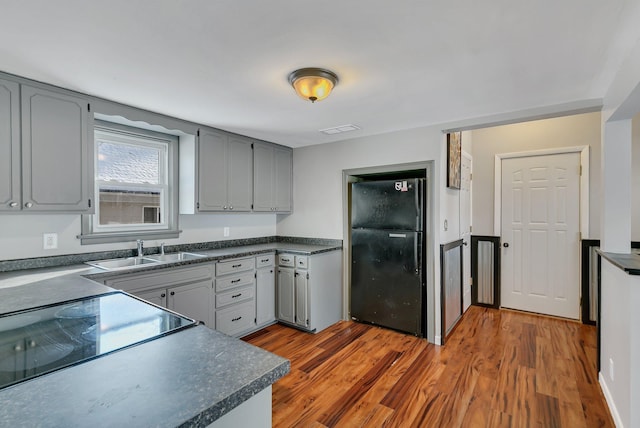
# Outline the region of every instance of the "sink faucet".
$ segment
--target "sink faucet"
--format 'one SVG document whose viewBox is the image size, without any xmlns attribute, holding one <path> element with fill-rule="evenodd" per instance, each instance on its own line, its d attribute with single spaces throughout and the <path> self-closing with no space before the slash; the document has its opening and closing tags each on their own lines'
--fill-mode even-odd
<svg viewBox="0 0 640 428">
<path fill-rule="evenodd" d="M 160 245 L 160 254 L 163 255 L 165 254 L 165 244 L 163 241 Z"/>
<path fill-rule="evenodd" d="M 143 255 L 143 240 L 138 239 L 136 242 L 137 244 L 137 255 L 138 257 L 142 257 Z"/>
</svg>

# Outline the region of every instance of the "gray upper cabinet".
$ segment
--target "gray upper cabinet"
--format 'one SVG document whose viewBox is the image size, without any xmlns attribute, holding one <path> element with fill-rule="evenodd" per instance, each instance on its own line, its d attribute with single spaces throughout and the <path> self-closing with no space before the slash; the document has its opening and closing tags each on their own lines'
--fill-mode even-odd
<svg viewBox="0 0 640 428">
<path fill-rule="evenodd" d="M 198 172 L 197 189 L 197 208 L 199 212 L 221 211 L 225 212 L 246 211 L 251 211 L 253 173 L 252 160 L 251 140 L 241 137 L 228 134 L 224 132 L 210 129 L 201 129 L 199 133 L 197 155 Z"/>
<path fill-rule="evenodd" d="M 0 211 L 19 211 L 22 205 L 21 193 L 20 146 L 20 137 L 19 128 L 20 124 L 19 111 L 19 84 L 1 79 L 0 80 Z"/>
<path fill-rule="evenodd" d="M 285 212 L 291 212 L 292 160 L 292 150 L 288 148 L 264 143 L 255 143 L 254 148 L 254 211 Z"/>
<path fill-rule="evenodd" d="M 64 212 L 91 213 L 93 209 L 91 202 L 93 195 L 93 141 L 90 123 L 88 100 L 61 90 L 47 89 L 0 79 L 0 211 L 11 212 Z"/>
<path fill-rule="evenodd" d="M 49 90 L 21 85 L 22 113 L 22 170 L 23 210 L 39 211 L 92 212 L 91 200 L 93 196 L 93 144 L 89 128 L 88 99 Z"/>
</svg>

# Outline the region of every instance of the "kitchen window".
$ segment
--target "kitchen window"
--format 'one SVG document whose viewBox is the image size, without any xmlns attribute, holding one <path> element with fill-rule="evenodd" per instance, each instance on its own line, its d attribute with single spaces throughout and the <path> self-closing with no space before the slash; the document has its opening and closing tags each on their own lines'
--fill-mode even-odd
<svg viewBox="0 0 640 428">
<path fill-rule="evenodd" d="M 96 120 L 94 131 L 95 169 L 95 214 L 83 216 L 83 232 L 81 236 L 82 244 L 93 243 L 118 242 L 139 239 L 173 238 L 178 236 L 177 154 L 178 138 L 172 135 Z"/>
</svg>

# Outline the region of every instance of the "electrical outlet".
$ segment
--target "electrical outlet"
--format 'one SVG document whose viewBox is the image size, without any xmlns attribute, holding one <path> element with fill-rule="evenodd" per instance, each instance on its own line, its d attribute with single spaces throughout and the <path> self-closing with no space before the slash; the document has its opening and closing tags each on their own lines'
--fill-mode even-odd
<svg viewBox="0 0 640 428">
<path fill-rule="evenodd" d="M 43 236 L 43 249 L 47 250 L 50 249 L 56 249 L 58 246 L 58 237 L 57 233 L 44 233 Z"/>
<path fill-rule="evenodd" d="M 614 382 L 614 362 L 612 358 L 610 358 L 609 361 L 609 376 L 612 382 L 613 380 Z"/>
<path fill-rule="evenodd" d="M 228 227 L 224 227 L 223 230 L 223 236 L 225 237 L 229 237 L 230 235 L 230 228 Z"/>
<path fill-rule="evenodd" d="M 448 222 L 446 218 L 444 221 L 444 231 L 448 231 Z"/>
</svg>

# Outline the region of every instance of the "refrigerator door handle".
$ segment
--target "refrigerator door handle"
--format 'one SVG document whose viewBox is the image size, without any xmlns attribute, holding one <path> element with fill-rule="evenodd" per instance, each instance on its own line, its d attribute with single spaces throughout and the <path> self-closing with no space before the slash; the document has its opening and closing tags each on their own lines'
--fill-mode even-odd
<svg viewBox="0 0 640 428">
<path fill-rule="evenodd" d="M 389 233 L 389 237 L 392 238 L 406 238 L 407 236 L 406 234 L 394 233 Z"/>
</svg>

